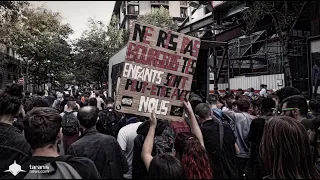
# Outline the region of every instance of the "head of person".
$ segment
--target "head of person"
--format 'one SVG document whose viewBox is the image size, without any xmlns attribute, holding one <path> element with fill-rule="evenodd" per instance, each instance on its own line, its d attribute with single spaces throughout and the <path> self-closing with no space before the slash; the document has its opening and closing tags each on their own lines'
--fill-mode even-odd
<svg viewBox="0 0 320 180">
<path fill-rule="evenodd" d="M 282 115 L 291 117 L 298 120 L 302 120 L 302 119 L 307 117 L 308 109 L 308 105 L 306 100 L 303 96 L 299 95 L 293 95 L 295 96 L 291 96 L 283 100 L 282 105 Z"/>
<path fill-rule="evenodd" d="M 13 121 L 15 116 L 19 114 L 22 103 L 23 93 L 23 86 L 19 84 L 9 84 L 11 85 L 7 85 L 4 89 L 0 91 L 0 120 L 2 121 L 6 121 L 11 124 Z"/>
<path fill-rule="evenodd" d="M 310 109 L 313 114 L 317 114 L 320 115 L 320 101 L 318 100 L 313 99 L 309 101 L 309 105 Z"/>
<path fill-rule="evenodd" d="M 254 92 L 255 91 L 254 88 L 250 88 L 250 92 Z"/>
<path fill-rule="evenodd" d="M 95 98 L 90 98 L 88 102 L 88 105 L 91 106 L 97 106 L 97 99 Z"/>
<path fill-rule="evenodd" d="M 237 101 L 236 105 L 239 112 L 248 112 L 250 108 L 250 102 L 248 100 L 244 99 L 241 99 L 237 100 Z"/>
<path fill-rule="evenodd" d="M 202 123 L 208 120 L 211 120 L 212 118 L 212 110 L 210 104 L 206 103 L 201 103 L 197 105 L 195 109 L 195 114 L 199 117 L 200 121 L 200 123 Z"/>
<path fill-rule="evenodd" d="M 38 107 L 50 107 L 50 104 L 46 98 L 41 98 L 43 97 L 35 96 L 37 97 L 28 98 L 25 103 L 24 108 L 24 109 L 26 113 L 32 110 L 33 108 Z"/>
<path fill-rule="evenodd" d="M 296 95 L 300 95 L 301 93 L 297 88 L 291 87 L 284 87 L 276 91 L 276 94 L 279 99 L 279 100 L 281 104 L 283 100 L 288 97 Z"/>
<path fill-rule="evenodd" d="M 113 98 L 109 97 L 107 98 L 106 98 L 105 102 L 106 104 L 106 108 L 114 108 L 114 104 L 115 102 Z"/>
<path fill-rule="evenodd" d="M 70 100 L 67 102 L 67 106 L 68 110 L 73 111 L 77 109 L 78 108 L 76 104 L 76 101 L 74 100 Z"/>
<path fill-rule="evenodd" d="M 99 109 L 95 106 L 84 106 L 86 107 L 82 107 L 78 112 L 77 117 L 81 126 L 86 129 L 89 129 L 95 127 L 96 124 L 98 119 Z"/>
<path fill-rule="evenodd" d="M 149 178 L 152 179 L 182 179 L 184 178 L 183 173 L 183 169 L 180 162 L 177 158 L 172 155 L 168 154 L 160 154 L 153 157 L 153 158 L 150 164 L 149 171 L 148 170 Z"/>
<path fill-rule="evenodd" d="M 218 103 L 219 99 L 219 97 L 218 96 L 214 94 L 211 94 L 209 95 L 207 100 L 210 105 L 216 105 Z"/>
<path fill-rule="evenodd" d="M 26 91 L 25 93 L 25 97 L 30 97 L 30 95 L 31 95 L 29 91 Z"/>
<path fill-rule="evenodd" d="M 251 104 L 250 109 L 252 113 L 252 115 L 256 116 L 261 115 L 261 110 L 262 102 L 264 98 L 260 96 L 257 98 L 252 100 L 250 104 L 250 106 Z"/>
<path fill-rule="evenodd" d="M 96 90 L 95 92 L 95 96 L 98 97 L 99 97 L 101 93 L 99 92 L 101 91 Z"/>
<path fill-rule="evenodd" d="M 199 140 L 198 139 L 194 134 L 190 133 L 178 133 L 174 143 L 174 145 L 176 152 L 176 157 L 181 160 L 180 161 L 184 171 L 184 175 L 185 175 L 187 179 L 212 179 L 212 174 L 210 166 L 210 162 L 207 154 L 205 148 L 201 145 Z"/>
<path fill-rule="evenodd" d="M 57 153 L 57 144 L 61 139 L 62 135 L 60 130 L 61 126 L 62 119 L 58 111 L 52 108 L 48 107 L 36 107 L 27 113 L 23 121 L 24 127 L 24 134 L 27 141 L 31 146 L 33 150 L 41 148 L 50 149 L 54 149 Z"/>
<path fill-rule="evenodd" d="M 240 87 L 237 91 L 237 94 L 242 95 L 244 94 L 244 92 Z"/>
<path fill-rule="evenodd" d="M 271 97 L 266 97 L 268 98 L 263 98 L 261 102 L 261 114 L 264 116 L 272 116 L 274 113 L 275 108 L 276 110 L 276 104 L 275 100 Z"/>
<path fill-rule="evenodd" d="M 230 89 L 228 88 L 226 88 L 226 91 L 230 91 Z"/>
<path fill-rule="evenodd" d="M 310 145 L 307 133 L 303 125 L 294 119 L 286 116 L 276 116 L 267 121 L 264 127 L 263 136 L 261 142 L 260 149 L 260 153 L 265 167 L 268 174 L 271 179 L 319 179 L 320 177 L 317 171 L 314 166 L 313 159 L 313 155 L 311 154 Z"/>
</svg>

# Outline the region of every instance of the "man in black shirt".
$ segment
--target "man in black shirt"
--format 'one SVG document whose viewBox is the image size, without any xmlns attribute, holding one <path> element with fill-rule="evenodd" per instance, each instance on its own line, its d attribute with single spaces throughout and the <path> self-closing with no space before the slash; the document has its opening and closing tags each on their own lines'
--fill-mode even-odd
<svg viewBox="0 0 320 180">
<path fill-rule="evenodd" d="M 229 125 L 221 122 L 214 116 L 212 116 L 212 111 L 210 105 L 205 103 L 200 103 L 195 109 L 195 114 L 198 115 L 201 124 L 200 128 L 203 134 L 204 144 L 209 156 L 212 166 L 214 172 L 213 177 L 216 179 L 238 179 L 238 174 L 236 166 L 236 140 L 233 132 Z M 223 127 L 221 130 L 223 131 L 220 137 L 220 122 Z M 224 140 L 220 145 L 220 138 Z"/>
<path fill-rule="evenodd" d="M 79 139 L 71 145 L 67 151 L 67 154 L 72 155 L 78 157 L 88 157 L 93 161 L 97 168 L 100 174 L 103 179 L 119 179 L 123 178 L 123 174 L 125 174 L 129 169 L 128 163 L 124 154 L 120 146 L 115 138 L 111 136 L 99 133 L 96 128 L 96 125 L 98 117 L 99 109 L 93 106 L 87 106 L 80 109 L 77 116 L 80 123 L 84 130 L 84 132 Z"/>
<path fill-rule="evenodd" d="M 22 171 L 15 176 L 9 173 L 3 178 L 7 179 L 21 179 L 31 176 L 35 178 L 40 178 L 38 176 L 49 179 L 55 179 L 58 177 L 64 177 L 90 179 L 99 179 L 101 178 L 93 162 L 87 158 L 76 158 L 69 156 L 59 156 L 57 146 L 62 136 L 61 129 L 61 123 L 62 119 L 58 112 L 51 108 L 41 107 L 32 109 L 26 116 L 24 122 L 25 137 L 33 150 L 32 158 L 21 166 Z M 48 167 L 48 169 L 35 169 L 32 167 Z M 39 172 L 34 173 L 34 170 L 42 170 Z"/>
</svg>

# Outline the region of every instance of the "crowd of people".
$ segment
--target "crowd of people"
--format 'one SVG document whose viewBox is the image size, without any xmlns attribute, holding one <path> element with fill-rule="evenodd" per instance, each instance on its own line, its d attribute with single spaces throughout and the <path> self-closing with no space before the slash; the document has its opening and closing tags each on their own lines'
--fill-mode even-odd
<svg viewBox="0 0 320 180">
<path fill-rule="evenodd" d="M 153 111 L 149 117 L 144 117 L 131 114 L 117 112 L 114 108 L 115 104 L 114 99 L 107 97 L 99 90 L 72 95 L 65 92 L 59 92 L 46 96 L 42 95 L 32 96 L 28 93 L 23 93 L 23 86 L 18 84 L 9 84 L 0 93 L 0 178 L 5 179 L 139 179 L 320 179 L 319 167 L 320 113 L 320 100 L 310 100 L 297 89 L 293 87 L 285 87 L 274 92 L 267 93 L 266 85 L 261 86 L 261 93 L 254 93 L 254 88 L 249 88 L 247 92 L 238 89 L 235 93 L 228 89 L 224 94 L 217 93 L 211 94 L 205 98 L 191 92 L 188 101 L 183 102 L 185 113 L 180 122 L 171 122 L 165 119 L 158 119 Z M 9 168 L 15 163 L 21 166 L 17 173 Z"/>
</svg>

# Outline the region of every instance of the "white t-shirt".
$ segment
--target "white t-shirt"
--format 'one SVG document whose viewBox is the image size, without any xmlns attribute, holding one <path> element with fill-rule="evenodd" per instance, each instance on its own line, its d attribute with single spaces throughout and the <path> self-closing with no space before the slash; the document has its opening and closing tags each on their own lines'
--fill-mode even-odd
<svg viewBox="0 0 320 180">
<path fill-rule="evenodd" d="M 136 138 L 137 134 L 136 132 L 140 124 L 141 126 L 142 122 L 138 122 L 136 123 L 129 124 L 120 129 L 119 133 L 118 134 L 117 140 L 126 157 L 129 166 L 129 170 L 125 175 L 124 173 L 124 178 L 128 179 L 132 179 L 132 161 L 133 157 L 134 139 Z"/>
<path fill-rule="evenodd" d="M 97 102 L 97 107 L 100 109 L 98 110 L 102 110 L 102 104 L 106 104 L 105 103 L 101 97 L 98 97 L 96 98 Z"/>
<path fill-rule="evenodd" d="M 261 88 L 260 94 L 259 92 L 260 96 L 267 97 L 268 93 L 267 95 L 267 91 L 264 87 L 262 90 Z"/>
</svg>

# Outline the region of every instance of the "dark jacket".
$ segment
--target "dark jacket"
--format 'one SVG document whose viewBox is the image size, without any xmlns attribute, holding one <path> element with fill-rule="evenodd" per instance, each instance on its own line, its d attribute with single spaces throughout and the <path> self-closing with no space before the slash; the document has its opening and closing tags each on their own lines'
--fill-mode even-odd
<svg viewBox="0 0 320 180">
<path fill-rule="evenodd" d="M 134 141 L 134 148 L 132 164 L 132 179 L 148 179 L 148 173 L 143 161 L 141 157 L 142 147 L 143 149 L 143 144 L 149 130 L 150 125 L 150 121 L 146 121 L 140 125 L 137 130 L 137 134 L 138 134 Z M 155 136 L 159 135 L 163 134 L 162 133 L 165 129 L 167 125 L 164 121 L 158 120 L 155 132 Z M 152 153 L 152 156 L 156 155 L 155 154 L 154 150 Z"/>
<path fill-rule="evenodd" d="M 17 164 L 22 164 L 27 161 L 29 156 L 31 156 L 31 148 L 29 144 L 24 137 L 20 132 L 18 129 L 11 125 L 3 123 L 0 122 L 0 178 L 8 173 L 3 172 L 8 169 L 10 165 L 14 163 L 15 160 Z"/>
<path fill-rule="evenodd" d="M 83 135 L 75 142 L 71 145 L 67 151 L 67 154 L 72 155 L 78 157 L 87 157 L 93 161 L 97 168 L 100 174 L 103 179 L 119 179 L 123 178 L 123 174 L 129 170 L 128 163 L 124 154 L 116 139 L 111 136 L 102 134 L 98 132 L 94 127 L 85 131 Z"/>
</svg>

